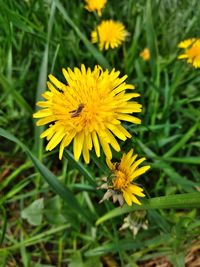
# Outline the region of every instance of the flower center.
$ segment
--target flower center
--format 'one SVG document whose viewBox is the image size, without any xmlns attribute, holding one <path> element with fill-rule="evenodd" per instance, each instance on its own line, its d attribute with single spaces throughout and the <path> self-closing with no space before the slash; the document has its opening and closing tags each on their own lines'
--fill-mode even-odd
<svg viewBox="0 0 200 267">
<path fill-rule="evenodd" d="M 110 29 L 106 31 L 105 31 L 104 35 L 105 33 L 105 41 L 107 41 L 111 42 L 115 40 L 118 35 L 116 31 L 115 27 L 112 27 L 112 31 L 110 31 Z"/>
<path fill-rule="evenodd" d="M 94 126 L 98 121 L 98 111 L 95 109 L 98 108 L 92 105 L 86 105 L 83 112 L 79 122 L 82 126 L 83 127 L 87 127 L 91 128 L 90 131 L 94 130 L 95 127 Z M 98 107 L 98 104 L 97 105 Z"/>
<path fill-rule="evenodd" d="M 114 190 L 115 189 L 119 190 L 126 187 L 127 185 L 127 179 L 126 174 L 119 170 L 115 171 L 115 176 L 112 181 L 113 183 Z"/>
<path fill-rule="evenodd" d="M 195 59 L 196 57 L 200 57 L 200 46 L 199 45 L 195 45 L 195 43 L 187 52 L 189 56 L 191 59 Z"/>
<path fill-rule="evenodd" d="M 104 122 L 109 118 L 108 113 L 108 109 L 97 96 L 96 99 L 88 99 L 84 104 L 82 103 L 77 106 L 77 109 L 71 110 L 69 112 L 71 119 L 70 121 L 72 122 L 77 131 L 81 131 L 81 130 L 86 128 L 90 132 L 95 131 L 93 130 L 98 131 L 99 127 L 102 129 L 104 128 Z"/>
</svg>

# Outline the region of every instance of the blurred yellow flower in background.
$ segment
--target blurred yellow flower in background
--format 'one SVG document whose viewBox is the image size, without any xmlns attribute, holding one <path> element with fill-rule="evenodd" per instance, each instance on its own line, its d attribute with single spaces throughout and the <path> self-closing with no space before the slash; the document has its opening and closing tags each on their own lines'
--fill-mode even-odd
<svg viewBox="0 0 200 267">
<path fill-rule="evenodd" d="M 149 165 L 138 168 L 138 167 L 146 158 L 142 158 L 136 161 L 138 155 L 133 153 L 133 148 L 126 154 L 124 153 L 120 162 L 121 163 L 113 163 L 107 158 L 107 164 L 112 172 L 111 176 L 103 179 L 107 182 L 98 188 L 108 189 L 104 196 L 100 202 L 101 202 L 112 197 L 114 202 L 119 201 L 120 205 L 124 205 L 124 200 L 130 207 L 134 203 L 141 205 L 140 201 L 135 196 L 144 197 L 143 189 L 137 185 L 132 182 L 141 175 L 145 173 L 150 167 Z"/>
<path fill-rule="evenodd" d="M 100 17 L 102 13 L 102 10 L 104 7 L 107 1 L 108 0 L 85 0 L 86 4 L 85 8 L 90 12 L 96 11 L 97 12 Z"/>
<path fill-rule="evenodd" d="M 140 56 L 144 61 L 148 61 L 150 58 L 150 52 L 148 48 L 146 48 L 140 52 Z"/>
<path fill-rule="evenodd" d="M 41 125 L 50 124 L 48 128 L 41 134 L 41 138 L 47 137 L 48 142 L 46 149 L 50 151 L 56 147 L 60 142 L 59 158 L 61 159 L 63 154 L 64 148 L 68 146 L 73 140 L 73 150 L 75 159 L 78 160 L 82 153 L 86 163 L 89 163 L 90 159 L 89 151 L 94 147 L 97 156 L 100 157 L 100 144 L 107 158 L 112 159 L 111 145 L 116 151 L 120 151 L 120 147 L 116 139 L 116 137 L 124 141 L 132 135 L 122 126 L 121 121 L 128 121 L 139 125 L 142 121 L 131 114 L 141 112 L 142 105 L 134 101 L 128 101 L 140 95 L 137 93 L 133 93 L 134 86 L 125 82 L 127 75 L 119 78 L 120 72 L 114 69 L 110 72 L 107 70 L 103 71 L 101 67 L 97 65 L 92 71 L 90 68 L 86 69 L 84 65 L 81 65 L 81 69 L 77 68 L 71 69 L 63 69 L 63 74 L 67 82 L 66 84 L 59 81 L 51 74 L 49 76 L 50 82 L 46 82 L 49 90 L 42 95 L 46 100 L 38 102 L 37 105 L 42 108 L 33 115 L 34 118 L 38 118 L 37 125 Z M 126 90 L 131 90 L 131 93 L 126 93 Z"/>
<path fill-rule="evenodd" d="M 183 54 L 179 55 L 178 58 L 179 59 L 187 59 L 187 63 L 191 64 L 196 68 L 200 68 L 200 38 L 192 38 L 183 41 L 179 43 L 178 47 L 184 49 L 184 50 Z"/>
<path fill-rule="evenodd" d="M 112 20 L 104 20 L 106 21 L 102 21 L 101 24 L 96 27 L 96 28 L 91 34 L 92 43 L 99 43 L 99 46 L 100 50 L 106 49 L 105 50 L 109 49 L 109 47 L 113 49 L 119 46 L 124 42 L 126 37 L 127 37 L 128 33 L 126 30 L 124 25 L 120 22 L 116 22 Z"/>
</svg>

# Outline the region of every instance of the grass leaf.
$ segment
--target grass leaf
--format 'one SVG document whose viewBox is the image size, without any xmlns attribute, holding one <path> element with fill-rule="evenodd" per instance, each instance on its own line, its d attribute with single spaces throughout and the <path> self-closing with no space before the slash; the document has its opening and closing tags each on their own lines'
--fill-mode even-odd
<svg viewBox="0 0 200 267">
<path fill-rule="evenodd" d="M 87 169 L 80 161 L 76 161 L 73 156 L 71 152 L 67 150 L 64 151 L 64 156 L 70 161 L 71 165 L 72 166 L 76 169 L 79 170 L 80 173 L 88 180 L 90 184 L 96 188 L 97 185 L 96 184 L 95 180 L 91 174 Z"/>
<path fill-rule="evenodd" d="M 30 114 L 33 112 L 31 107 L 30 106 L 20 93 L 12 86 L 4 76 L 1 72 L 0 75 L 0 83 L 2 86 L 7 95 L 11 94 L 13 99 L 17 104 L 18 106 L 26 112 Z"/>
<path fill-rule="evenodd" d="M 81 39 L 88 50 L 96 59 L 97 61 L 102 67 L 110 69 L 110 66 L 107 60 L 92 44 L 87 38 L 79 29 L 71 19 L 66 10 L 61 3 L 57 0 L 55 0 L 56 6 L 60 12 L 63 16 L 66 21 L 72 28 L 76 33 L 80 39 Z"/>
<path fill-rule="evenodd" d="M 147 199 L 142 201 L 141 200 L 142 204 L 141 206 L 137 205 L 130 206 L 124 205 L 122 208 L 120 207 L 113 210 L 104 215 L 97 220 L 96 225 L 98 225 L 104 222 L 105 221 L 121 215 L 127 213 L 138 210 L 161 209 L 168 209 L 172 208 L 177 209 L 182 208 L 192 209 L 190 208 L 200 207 L 200 192 L 195 193 L 179 194 L 167 196 L 158 197 L 147 200 Z"/>
<path fill-rule="evenodd" d="M 51 187 L 53 191 L 60 195 L 60 196 L 69 206 L 77 215 L 79 214 L 83 216 L 83 217 L 87 222 L 91 223 L 91 219 L 88 215 L 80 205 L 70 190 L 60 182 L 57 178 L 42 162 L 38 160 L 26 146 L 19 140 L 14 136 L 7 131 L 1 128 L 0 129 L 0 136 L 4 137 L 18 144 L 25 152 L 28 155 L 35 167 L 46 181 Z"/>
</svg>

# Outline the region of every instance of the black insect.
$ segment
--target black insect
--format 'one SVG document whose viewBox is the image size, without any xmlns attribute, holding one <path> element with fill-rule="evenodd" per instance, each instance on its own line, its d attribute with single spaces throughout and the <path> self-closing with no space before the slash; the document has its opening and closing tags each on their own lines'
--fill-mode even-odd
<svg viewBox="0 0 200 267">
<path fill-rule="evenodd" d="M 84 104 L 82 103 L 80 104 L 79 104 L 77 109 L 75 110 L 70 111 L 69 113 L 73 113 L 71 115 L 71 118 L 74 118 L 79 116 L 82 111 L 84 107 Z"/>
<path fill-rule="evenodd" d="M 118 162 L 116 162 L 115 165 L 115 169 L 118 170 L 119 170 L 120 163 Z"/>
</svg>

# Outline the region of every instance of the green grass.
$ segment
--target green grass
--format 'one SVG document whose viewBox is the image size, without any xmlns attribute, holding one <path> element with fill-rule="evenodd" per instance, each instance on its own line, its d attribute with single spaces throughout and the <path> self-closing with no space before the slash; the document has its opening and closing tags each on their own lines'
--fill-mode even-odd
<svg viewBox="0 0 200 267">
<path fill-rule="evenodd" d="M 0 186 L 0 266 L 48 267 L 53 266 L 98 266 L 113 266 L 105 263 L 108 257 L 120 266 L 138 266 L 142 262 L 165 256 L 176 267 L 183 266 L 190 250 L 198 244 L 197 238 L 200 234 L 199 211 L 200 204 L 199 199 L 200 177 L 199 169 L 200 153 L 199 69 L 194 69 L 183 61 L 176 60 L 179 53 L 177 45 L 183 39 L 199 36 L 200 4 L 198 0 L 187 0 L 143 1 L 125 0 L 121 1 L 109 0 L 103 12 L 103 19 L 112 18 L 123 22 L 130 34 L 125 43 L 119 48 L 101 53 L 98 48 L 90 43 L 90 33 L 100 19 L 85 10 L 83 1 L 4 1 L 0 0 L 0 43 L 0 86 L 1 90 L 0 133 L 0 157 L 1 163 Z M 41 128 L 35 126 L 32 115 L 36 108 L 35 103 L 46 88 L 47 74 L 52 73 L 62 80 L 61 67 L 79 67 L 82 63 L 91 68 L 98 63 L 104 68 L 115 68 L 128 75 L 128 82 L 134 84 L 141 95 L 140 100 L 143 106 L 141 126 L 126 125 L 133 135 L 133 139 L 120 143 L 123 151 L 128 151 L 132 146 L 142 156 L 146 157 L 152 169 L 138 181 L 144 187 L 146 195 L 142 206 L 116 208 L 111 202 L 98 203 L 104 193 L 95 188 L 101 183 L 99 178 L 108 174 L 103 156 L 99 160 L 93 154 L 91 163 L 88 167 L 82 162 L 75 162 L 70 150 L 65 152 L 63 161 L 58 161 L 58 148 L 47 154 L 44 148 L 44 142 L 39 139 Z M 128 214 L 132 219 L 132 224 L 140 219 L 144 222 L 149 222 L 146 230 L 140 228 L 138 234 L 134 237 L 130 227 L 123 230 L 119 230 Z M 140 51 L 149 46 L 151 54 L 151 62 L 144 62 L 139 56 Z"/>
</svg>

